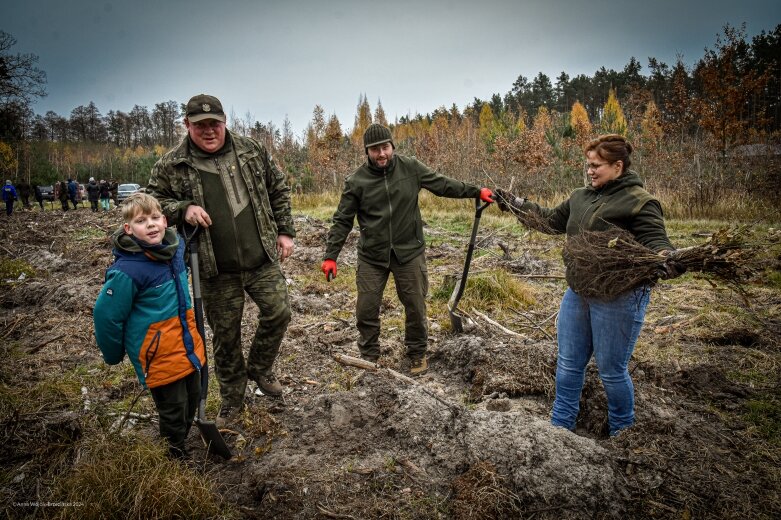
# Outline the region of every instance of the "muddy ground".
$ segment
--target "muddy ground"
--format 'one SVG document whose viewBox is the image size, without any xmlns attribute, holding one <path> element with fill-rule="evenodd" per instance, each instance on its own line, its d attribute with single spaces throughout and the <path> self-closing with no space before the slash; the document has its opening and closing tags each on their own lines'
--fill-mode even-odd
<svg viewBox="0 0 781 520">
<path fill-rule="evenodd" d="M 472 278 L 500 271 L 510 273 L 533 298 L 526 307 L 512 309 L 492 302 L 463 309 L 474 319 L 465 334 L 452 334 L 442 297 L 431 297 L 431 372 L 410 384 L 386 370 L 370 371 L 337 363 L 334 354 L 357 356 L 350 271 L 355 262 L 355 236 L 350 239 L 340 260 L 341 279 L 326 285 L 318 270 L 328 223 L 298 213 L 296 252 L 283 268 L 289 280 L 293 317 L 275 370 L 284 386 L 283 400 L 254 395 L 250 387 L 243 420 L 223 433 L 236 456 L 228 462 L 206 453 L 195 429 L 190 433 L 191 470 L 209 476 L 229 516 L 257 518 L 469 518 L 780 518 L 781 484 L 779 433 L 779 345 L 781 293 L 758 281 L 750 287 L 749 304 L 733 292 L 693 276 L 655 287 L 645 326 L 630 366 L 636 390 L 637 426 L 612 439 L 606 437 L 606 401 L 596 371 L 590 366 L 576 434 L 549 426 L 555 364 L 555 313 L 564 288 L 562 280 L 537 275 L 561 275 L 560 240 L 536 234 L 513 235 L 501 228 L 482 230 Z M 36 271 L 4 280 L 0 297 L 0 387 L 7 396 L 24 387 L 40 405 L 32 410 L 13 399 L 0 406 L 1 510 L 9 517 L 51 515 L 44 510 L 23 505 L 33 499 L 56 501 L 51 484 L 79 465 L 79 449 L 42 465 L 52 444 L 87 443 L 95 430 L 114 428 L 140 387 L 126 362 L 116 368 L 104 366 L 92 334 L 92 307 L 111 257 L 107 235 L 119 223 L 119 213 L 94 214 L 85 208 L 76 211 L 18 212 L 0 222 L 0 258 L 7 263 L 22 259 Z M 446 283 L 461 270 L 466 237 L 429 226 L 432 245 L 428 251 L 432 295 L 447 293 Z M 381 366 L 404 373 L 402 307 L 390 290 L 385 300 Z M 147 394 L 140 399 L 123 428 L 157 439 L 153 404 Z M 245 347 L 252 335 L 257 308 L 248 300 L 243 321 Z M 212 390 L 208 411 L 213 418 L 218 407 L 218 394 Z M 82 394 L 76 400 L 65 395 L 76 380 Z"/>
</svg>

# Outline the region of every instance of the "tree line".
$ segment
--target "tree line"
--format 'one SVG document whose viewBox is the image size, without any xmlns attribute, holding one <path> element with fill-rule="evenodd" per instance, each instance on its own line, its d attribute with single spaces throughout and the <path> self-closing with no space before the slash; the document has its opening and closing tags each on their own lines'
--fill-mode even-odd
<svg viewBox="0 0 781 520">
<path fill-rule="evenodd" d="M 365 159 L 361 142 L 362 131 L 374 121 L 392 126 L 398 151 L 416 155 L 445 174 L 476 182 L 519 186 L 538 193 L 555 193 L 583 182 L 582 145 L 597 133 L 612 132 L 625 134 L 637 145 L 636 167 L 650 184 L 688 195 L 680 204 L 704 209 L 725 194 L 753 197 L 779 187 L 779 134 L 781 126 L 781 25 L 748 39 L 744 29 L 726 25 L 715 44 L 690 68 L 680 55 L 672 66 L 650 56 L 646 75 L 635 56 L 619 71 L 602 67 L 591 76 L 562 73 L 553 81 L 541 71 L 531 81 L 521 74 L 505 94 L 497 93 L 485 100 L 476 98 L 462 110 L 454 105 L 388 122 L 379 99 L 373 111 L 365 95 L 360 95 L 352 127 L 345 131 L 335 114 L 328 116 L 321 105 L 316 106 L 302 138 L 297 140 L 287 119 L 280 126 L 255 121 L 251 114 L 229 116 L 230 129 L 263 141 L 290 175 L 292 186 L 301 191 L 340 187 L 344 176 Z M 144 183 L 155 158 L 183 137 L 183 106 L 175 101 L 158 102 L 152 109 L 137 105 L 128 113 L 111 109 L 104 117 L 93 102 L 73 109 L 67 118 L 52 112 L 36 115 L 31 108 L 34 99 L 45 94 L 45 73 L 35 68 L 36 56 L 10 53 L 14 38 L 0 31 L 0 160 L 5 174 L 46 181 L 66 175 L 110 177 Z"/>
</svg>

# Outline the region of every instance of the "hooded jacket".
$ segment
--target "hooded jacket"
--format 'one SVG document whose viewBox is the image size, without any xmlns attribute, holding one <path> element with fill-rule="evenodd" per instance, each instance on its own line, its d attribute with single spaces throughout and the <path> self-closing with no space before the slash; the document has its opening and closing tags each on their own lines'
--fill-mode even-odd
<svg viewBox="0 0 781 520">
<path fill-rule="evenodd" d="M 99 195 L 100 189 L 96 181 L 92 180 L 87 184 L 86 189 L 88 196 L 88 200 L 92 202 L 93 201 L 99 201 Z"/>
<path fill-rule="evenodd" d="M 171 227 L 167 229 L 162 245 L 153 246 L 137 241 L 120 228 L 113 235 L 115 261 L 106 272 L 105 281 L 94 307 L 93 316 L 96 340 L 107 364 L 119 364 L 127 353 L 142 385 L 152 388 L 172 383 L 200 369 L 205 361 L 203 341 L 197 331 L 194 312 L 188 288 L 187 273 L 184 261 L 184 243 Z"/>
<path fill-rule="evenodd" d="M 552 209 L 542 207 L 532 202 L 527 201 L 520 207 L 520 211 L 531 211 L 543 218 L 538 230 L 551 234 L 566 233 L 569 237 L 584 231 L 605 231 L 615 226 L 629 231 L 639 243 L 655 251 L 675 249 L 669 240 L 666 232 L 662 209 L 660 203 L 646 191 L 640 178 L 634 171 L 628 170 L 619 177 L 596 189 L 590 186 L 576 189 L 567 200 Z M 566 276 L 570 287 L 577 287 L 576 281 L 571 279 L 571 273 L 567 271 Z"/>
<path fill-rule="evenodd" d="M 6 202 L 11 201 L 15 201 L 17 198 L 17 193 L 13 185 L 9 184 L 5 184 L 2 188 L 2 200 Z"/>
<path fill-rule="evenodd" d="M 336 260 L 357 216 L 360 232 L 357 254 L 360 259 L 371 264 L 388 267 L 392 252 L 400 263 L 404 263 L 422 253 L 425 248 L 422 220 L 418 202 L 419 191 L 424 188 L 438 196 L 453 198 L 478 198 L 480 191 L 478 187 L 449 178 L 433 171 L 415 158 L 395 154 L 387 169 L 379 168 L 367 161 L 345 180 L 345 186 L 328 235 L 326 252 L 323 258 Z"/>
</svg>

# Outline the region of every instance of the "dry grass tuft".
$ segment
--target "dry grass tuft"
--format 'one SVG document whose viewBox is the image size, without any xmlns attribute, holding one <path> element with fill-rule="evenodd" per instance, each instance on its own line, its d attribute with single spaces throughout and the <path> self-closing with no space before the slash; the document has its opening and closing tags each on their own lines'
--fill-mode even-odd
<svg viewBox="0 0 781 520">
<path fill-rule="evenodd" d="M 468 471 L 455 479 L 452 484 L 454 495 L 452 506 L 453 518 L 460 520 L 470 520 L 504 518 L 518 518 L 520 513 L 519 505 L 520 501 L 519 497 L 506 486 L 504 477 L 498 474 L 494 466 L 487 462 L 478 462 L 470 467 Z"/>
<path fill-rule="evenodd" d="M 504 309 L 524 309 L 533 306 L 537 303 L 536 290 L 529 284 L 513 276 L 504 269 L 489 269 L 470 273 L 467 279 L 467 285 L 458 307 L 465 309 L 471 308 L 497 310 Z M 435 299 L 449 300 L 456 282 L 455 276 L 445 280 L 444 284 L 432 294 Z"/>
<path fill-rule="evenodd" d="M 184 463 L 167 459 L 163 444 L 153 444 L 147 439 L 122 438 L 113 436 L 92 439 L 86 448 L 86 452 L 75 466 L 73 471 L 56 482 L 53 492 L 54 501 L 79 504 L 77 510 L 79 518 L 212 518 L 223 515 L 220 502 L 207 477 L 194 471 Z M 54 518 L 65 518 L 74 513 L 73 508 L 65 508 Z"/>
</svg>

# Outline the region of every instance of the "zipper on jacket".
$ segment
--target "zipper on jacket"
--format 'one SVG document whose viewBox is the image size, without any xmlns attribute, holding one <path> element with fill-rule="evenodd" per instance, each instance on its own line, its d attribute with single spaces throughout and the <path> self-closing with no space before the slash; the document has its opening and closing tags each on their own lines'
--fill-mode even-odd
<svg viewBox="0 0 781 520">
<path fill-rule="evenodd" d="M 240 202 L 240 196 L 238 188 L 236 182 L 235 175 L 232 170 L 226 164 L 225 169 L 226 169 L 231 182 L 236 199 L 237 202 Z M 218 160 L 215 157 L 213 160 L 215 164 L 217 171 L 220 172 L 222 168 Z"/>
<path fill-rule="evenodd" d="M 145 379 L 148 377 L 150 367 L 153 360 L 159 348 L 160 341 L 161 335 L 161 331 L 158 330 L 150 343 L 150 345 L 146 352 L 145 359 L 144 375 Z"/>
<path fill-rule="evenodd" d="M 598 202 L 599 202 L 602 196 L 602 193 L 598 193 L 595 199 L 589 203 L 589 204 L 584 210 L 582 214 L 580 219 L 578 228 L 583 231 L 583 221 L 590 208 L 591 208 Z M 598 210 L 593 210 L 592 217 L 596 212 Z"/>
<path fill-rule="evenodd" d="M 389 236 L 390 244 L 388 262 L 390 263 L 391 256 L 393 253 L 394 248 L 393 243 L 393 231 L 392 227 L 393 217 L 393 210 L 392 205 L 387 178 L 387 168 L 383 173 L 384 184 L 385 186 L 389 209 L 389 221 L 388 225 L 389 229 Z"/>
<path fill-rule="evenodd" d="M 237 204 L 240 202 L 240 196 L 235 177 L 232 169 L 226 165 L 225 168 L 226 169 L 231 182 Z M 235 218 L 231 220 L 234 231 L 234 235 L 238 246 L 239 238 L 239 231 L 236 225 L 236 221 Z M 241 248 L 237 246 L 237 253 L 239 265 L 243 267 L 244 263 Z M 215 157 L 213 160 L 219 174 L 221 170 L 220 164 Z M 252 197 L 249 196 L 250 207 L 252 207 Z M 240 165 L 238 156 L 236 156 L 236 163 Z M 263 243 L 261 239 L 261 248 Z"/>
</svg>

